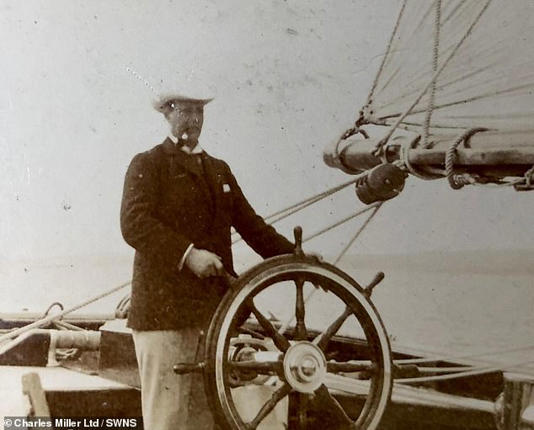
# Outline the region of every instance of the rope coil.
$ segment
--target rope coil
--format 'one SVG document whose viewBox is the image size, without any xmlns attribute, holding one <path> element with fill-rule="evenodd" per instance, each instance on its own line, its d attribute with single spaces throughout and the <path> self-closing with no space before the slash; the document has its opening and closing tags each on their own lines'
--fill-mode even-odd
<svg viewBox="0 0 534 430">
<path fill-rule="evenodd" d="M 521 182 L 514 184 L 514 187 L 516 191 L 524 191 L 533 190 L 534 188 L 534 165 L 532 168 L 525 172 L 524 178 L 521 179 Z"/>
<path fill-rule="evenodd" d="M 454 169 L 454 165 L 457 155 L 457 148 L 463 143 L 464 147 L 469 148 L 469 140 L 475 133 L 487 131 L 489 129 L 482 127 L 473 128 L 466 131 L 459 136 L 447 150 L 445 156 L 445 175 L 451 187 L 456 190 L 461 188 L 466 185 L 475 183 L 477 179 L 476 175 L 466 174 L 455 174 Z"/>
</svg>

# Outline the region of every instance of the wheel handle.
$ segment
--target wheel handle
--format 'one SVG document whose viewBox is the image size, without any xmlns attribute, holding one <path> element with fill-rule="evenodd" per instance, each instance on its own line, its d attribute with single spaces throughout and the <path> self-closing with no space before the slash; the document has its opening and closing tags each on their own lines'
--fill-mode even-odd
<svg viewBox="0 0 534 430">
<path fill-rule="evenodd" d="M 294 251 L 295 255 L 300 257 L 304 255 L 304 253 L 302 247 L 302 237 L 303 233 L 302 228 L 301 226 L 296 226 L 293 231 L 295 240 L 295 249 Z"/>
<path fill-rule="evenodd" d="M 202 362 L 188 363 L 178 363 L 173 366 L 173 370 L 175 374 L 181 375 L 185 374 L 202 372 L 204 370 L 205 366 L 205 362 L 201 361 Z"/>
</svg>

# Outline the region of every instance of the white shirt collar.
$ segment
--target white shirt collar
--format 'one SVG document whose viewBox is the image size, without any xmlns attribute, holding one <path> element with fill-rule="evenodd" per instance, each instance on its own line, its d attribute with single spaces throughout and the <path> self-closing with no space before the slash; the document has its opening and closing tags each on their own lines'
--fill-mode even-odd
<svg viewBox="0 0 534 430">
<path fill-rule="evenodd" d="M 188 154 L 199 154 L 204 152 L 203 149 L 199 143 L 191 150 L 188 146 L 184 145 L 180 147 L 181 148 L 179 149 Z M 169 139 L 175 144 L 179 143 L 178 142 L 178 139 L 173 135 L 168 135 Z"/>
</svg>

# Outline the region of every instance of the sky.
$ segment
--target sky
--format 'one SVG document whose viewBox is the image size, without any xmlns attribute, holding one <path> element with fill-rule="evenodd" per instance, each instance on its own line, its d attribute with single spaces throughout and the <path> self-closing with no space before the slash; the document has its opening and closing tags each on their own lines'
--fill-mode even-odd
<svg viewBox="0 0 534 430">
<path fill-rule="evenodd" d="M 155 93 L 206 91 L 215 98 L 206 108 L 201 144 L 210 154 L 227 160 L 250 202 L 263 216 L 349 179 L 346 175 L 322 164 L 322 149 L 350 126 L 366 97 L 393 26 L 400 2 L 391 0 L 317 1 L 261 1 L 230 0 L 214 1 L 88 1 L 0 0 L 0 158 L 2 162 L 0 188 L 0 257 L 3 261 L 81 256 L 131 255 L 132 251 L 123 241 L 119 226 L 119 213 L 124 175 L 132 156 L 161 142 L 169 130 L 162 116 L 150 106 Z M 532 249 L 531 221 L 534 205 L 531 193 L 517 193 L 510 189 L 467 188 L 453 192 L 444 181 L 428 182 L 410 178 L 402 195 L 383 206 L 352 252 L 380 254 L 473 249 Z M 289 235 L 293 226 L 300 223 L 310 234 L 362 207 L 351 189 L 279 225 L 282 232 Z M 351 223 L 309 244 L 309 249 L 334 256 L 347 242 L 358 223 Z"/>
</svg>

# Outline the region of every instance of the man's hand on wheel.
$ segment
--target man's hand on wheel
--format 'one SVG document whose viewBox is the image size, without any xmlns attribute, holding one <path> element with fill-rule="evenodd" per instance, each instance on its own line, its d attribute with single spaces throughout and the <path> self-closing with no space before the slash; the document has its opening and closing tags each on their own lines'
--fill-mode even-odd
<svg viewBox="0 0 534 430">
<path fill-rule="evenodd" d="M 185 261 L 185 265 L 197 276 L 200 278 L 204 278 L 212 276 L 222 276 L 225 274 L 225 270 L 219 256 L 207 250 L 192 248 Z"/>
<path fill-rule="evenodd" d="M 306 252 L 305 255 L 309 257 L 311 257 L 315 259 L 319 262 L 321 263 L 324 262 L 324 259 L 322 255 L 316 252 Z"/>
</svg>

